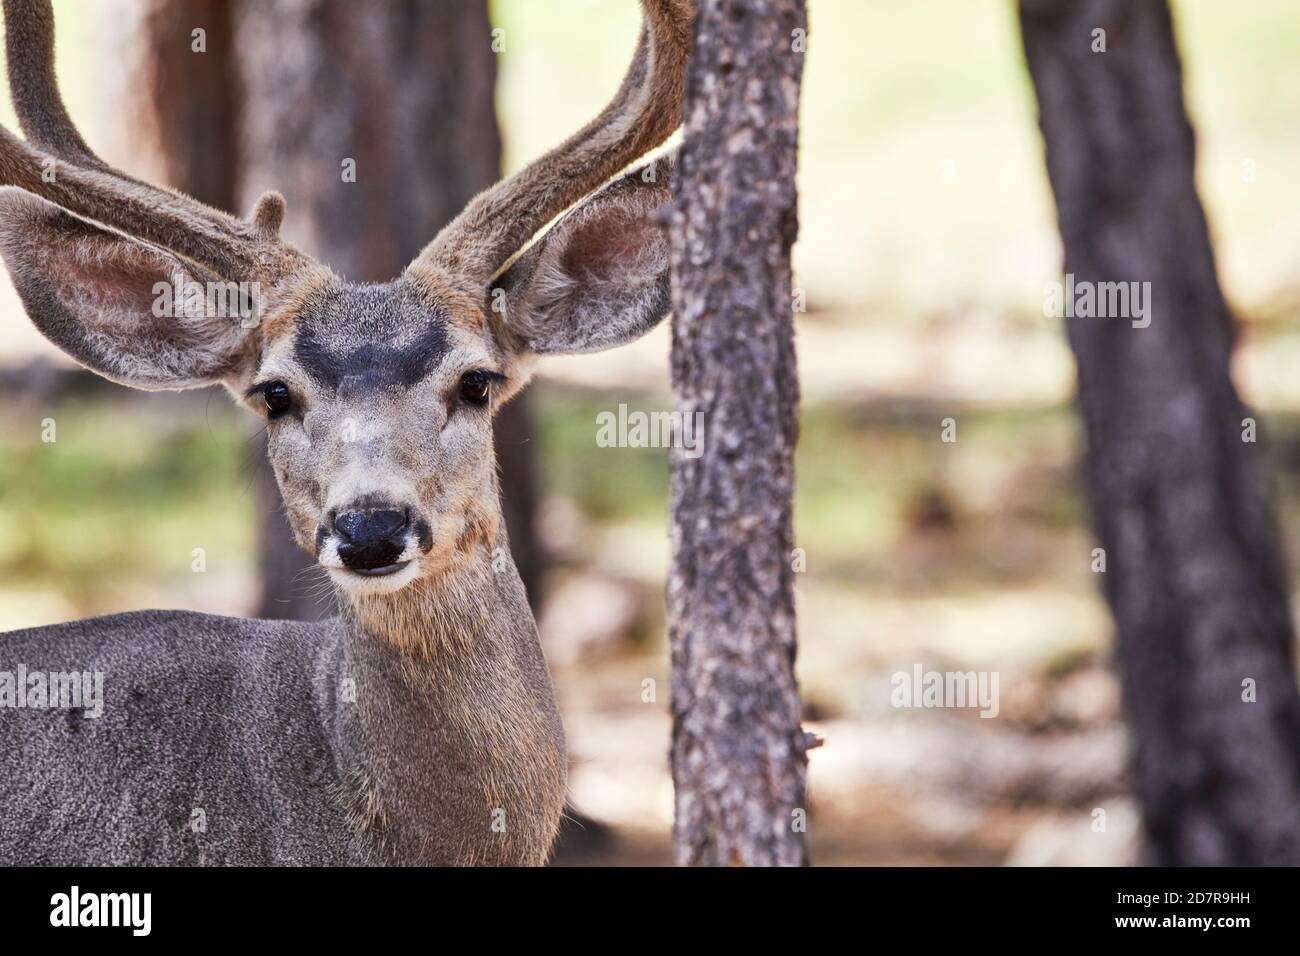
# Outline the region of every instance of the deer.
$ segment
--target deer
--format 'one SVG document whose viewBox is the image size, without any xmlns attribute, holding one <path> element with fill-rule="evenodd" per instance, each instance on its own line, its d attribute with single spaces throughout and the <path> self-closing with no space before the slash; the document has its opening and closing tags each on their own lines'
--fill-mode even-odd
<svg viewBox="0 0 1300 956">
<path fill-rule="evenodd" d="M 55 77 L 53 12 L 49 0 L 3 0 L 9 79 L 22 137 L 0 128 L 0 252 L 28 316 L 45 338 L 82 366 L 121 385 L 160 392 L 220 385 L 266 425 L 268 456 L 295 540 L 324 570 L 338 597 L 338 615 L 318 623 L 259 620 L 152 609 L 0 634 L 0 865 L 543 865 L 551 852 L 566 794 L 566 743 L 547 665 L 504 529 L 492 442 L 492 415 L 527 384 L 539 355 L 602 351 L 646 334 L 669 313 L 668 220 L 675 152 L 661 150 L 680 122 L 693 18 L 692 0 L 643 0 L 641 34 L 625 78 L 604 110 L 555 148 L 473 198 L 396 279 L 382 284 L 351 284 L 279 237 L 286 201 L 267 191 L 244 219 L 111 168 L 88 147 L 66 111 Z M 104 688 L 95 708 L 40 706 L 36 679 L 18 674 L 94 674 Z M 217 284 L 257 288 L 257 309 L 231 317 L 188 295 L 159 310 L 160 289 Z"/>
</svg>

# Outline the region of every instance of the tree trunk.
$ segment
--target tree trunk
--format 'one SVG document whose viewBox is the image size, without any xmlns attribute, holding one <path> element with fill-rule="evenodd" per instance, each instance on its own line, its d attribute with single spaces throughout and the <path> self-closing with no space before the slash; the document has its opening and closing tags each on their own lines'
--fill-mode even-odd
<svg viewBox="0 0 1300 956">
<path fill-rule="evenodd" d="M 794 670 L 796 639 L 792 560 L 793 454 L 797 437 L 799 392 L 793 341 L 790 250 L 798 231 L 795 184 L 798 106 L 806 25 L 803 0 L 700 0 L 686 81 L 685 138 L 675 182 L 676 206 L 672 226 L 674 288 L 672 375 L 679 412 L 704 417 L 705 453 L 693 459 L 677 447 L 672 455 L 672 569 L 668 589 L 673 719 L 672 766 L 676 790 L 675 854 L 678 864 L 800 865 L 807 862 L 804 828 L 807 739 L 801 729 L 801 706 Z"/>
<path fill-rule="evenodd" d="M 149 142 L 158 175 L 206 204 L 233 210 L 236 198 L 237 135 L 237 96 L 230 53 L 232 24 L 227 0 L 149 0 L 132 10 L 124 8 L 121 1 L 109 7 L 109 15 L 135 35 L 122 38 L 142 45 L 128 60 L 133 66 L 119 81 L 130 86 L 119 92 L 135 104 L 131 134 Z M 203 30 L 201 42 L 207 53 L 195 52 L 195 30 Z"/>
<path fill-rule="evenodd" d="M 232 22 L 227 0 L 99 0 L 88 14 L 94 17 L 96 86 L 103 115 L 113 120 L 95 119 L 92 139 L 109 161 L 119 162 L 144 181 L 170 183 L 211 206 L 231 210 L 236 200 L 237 94 L 230 51 Z"/>
<path fill-rule="evenodd" d="M 495 62 L 485 1 L 411 0 L 369 4 L 340 0 L 299 0 L 290 4 L 246 2 L 238 4 L 237 53 L 243 84 L 241 194 L 244 209 L 265 189 L 280 189 L 287 201 L 285 236 L 352 281 L 383 281 L 395 277 L 447 221 L 499 174 L 501 144 L 494 113 Z M 528 405 L 523 396 L 501 412 L 496 424 L 507 530 L 530 599 L 536 600 L 540 565 L 533 527 L 534 497 Z M 273 481 L 265 468 L 260 496 L 271 527 L 263 536 L 266 597 L 261 613 L 271 617 L 317 617 L 333 609 L 310 596 L 301 578 L 310 562 L 292 546 Z"/>
<path fill-rule="evenodd" d="M 1297 694 L 1287 582 L 1258 445 L 1243 440 L 1245 413 L 1229 375 L 1235 323 L 1220 291 L 1208 230 L 1194 183 L 1194 139 L 1181 94 L 1181 73 L 1168 7 L 1160 0 L 1021 0 L 1023 44 L 1037 93 L 1049 176 L 1055 194 L 1068 274 L 1075 282 L 1150 282 L 1146 318 L 1068 318 L 1065 326 L 1078 363 L 1078 398 L 1088 438 L 1085 465 L 1095 527 L 1106 557 L 1105 590 L 1114 615 L 1126 713 L 1135 739 L 1135 785 L 1144 816 L 1149 857 L 1156 864 L 1300 864 L 1300 698 Z"/>
</svg>

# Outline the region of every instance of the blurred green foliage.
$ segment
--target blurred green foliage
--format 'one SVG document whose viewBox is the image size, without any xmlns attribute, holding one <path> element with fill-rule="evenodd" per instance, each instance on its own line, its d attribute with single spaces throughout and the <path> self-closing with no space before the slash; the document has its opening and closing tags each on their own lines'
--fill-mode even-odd
<svg viewBox="0 0 1300 956">
<path fill-rule="evenodd" d="M 195 414 L 193 403 L 171 418 L 162 407 L 128 408 L 119 403 L 73 402 L 51 408 L 9 407 L 0 412 L 0 575 L 8 586 L 51 580 L 77 604 L 95 603 L 94 594 L 137 577 L 158 578 L 190 569 L 193 548 L 202 547 L 208 555 L 239 555 L 244 568 L 256 533 L 247 459 L 248 433 L 224 406 L 216 415 Z M 53 420 L 55 442 L 41 440 L 46 419 Z"/>
</svg>

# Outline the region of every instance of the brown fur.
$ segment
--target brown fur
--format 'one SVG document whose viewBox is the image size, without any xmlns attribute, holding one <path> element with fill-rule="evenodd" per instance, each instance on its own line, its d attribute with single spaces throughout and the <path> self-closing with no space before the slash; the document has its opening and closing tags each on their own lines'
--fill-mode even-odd
<svg viewBox="0 0 1300 956">
<path fill-rule="evenodd" d="M 323 266 L 314 263 L 293 274 L 278 287 L 269 298 L 269 308 L 262 318 L 260 326 L 260 348 L 263 353 L 276 344 L 290 339 L 296 330 L 299 317 L 315 308 L 322 298 L 325 289 L 334 278 L 333 274 Z"/>
</svg>

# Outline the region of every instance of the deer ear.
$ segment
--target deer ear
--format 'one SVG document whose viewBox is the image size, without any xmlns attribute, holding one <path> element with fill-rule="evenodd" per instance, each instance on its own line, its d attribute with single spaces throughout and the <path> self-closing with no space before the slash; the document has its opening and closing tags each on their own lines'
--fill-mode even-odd
<svg viewBox="0 0 1300 956">
<path fill-rule="evenodd" d="M 665 217 L 671 197 L 672 157 L 664 157 L 618 179 L 565 215 L 504 272 L 491 291 L 491 309 L 502 317 L 506 335 L 517 348 L 539 354 L 591 352 L 619 346 L 645 334 L 667 315 L 670 307 L 669 254 Z"/>
<path fill-rule="evenodd" d="M 44 336 L 78 362 L 116 382 L 145 389 L 181 389 L 219 382 L 235 373 L 247 354 L 251 334 L 247 297 L 240 298 L 237 308 L 228 308 L 230 287 L 194 264 L 171 253 L 84 218 L 16 187 L 0 187 L 0 251 L 28 315 Z M 225 288 L 218 300 L 207 293 L 214 285 Z"/>
</svg>

